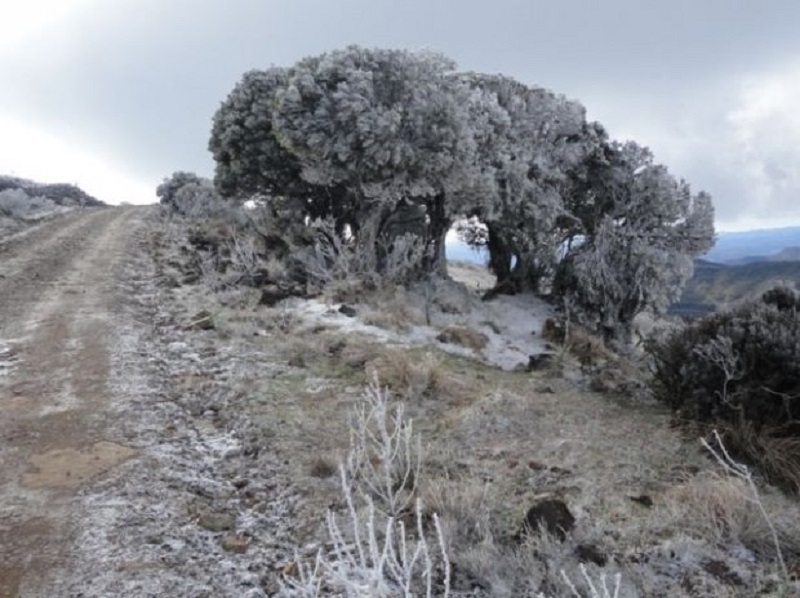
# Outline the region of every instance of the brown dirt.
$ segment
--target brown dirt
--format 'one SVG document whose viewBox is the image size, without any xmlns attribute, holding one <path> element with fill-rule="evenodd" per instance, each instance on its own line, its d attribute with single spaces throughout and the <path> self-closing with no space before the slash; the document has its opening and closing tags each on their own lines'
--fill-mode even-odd
<svg viewBox="0 0 800 598">
<path fill-rule="evenodd" d="M 130 241 L 132 232 L 141 224 L 144 210 L 135 208 L 110 208 L 75 211 L 0 243 L 0 359 L 5 353 L 6 365 L 0 372 L 0 535 L 0 597 L 44 595 L 45 589 L 67 562 L 77 494 L 101 474 L 135 455 L 135 451 L 104 437 L 111 418 L 108 345 L 114 334 L 114 305 L 120 300 L 115 267 Z"/>
</svg>

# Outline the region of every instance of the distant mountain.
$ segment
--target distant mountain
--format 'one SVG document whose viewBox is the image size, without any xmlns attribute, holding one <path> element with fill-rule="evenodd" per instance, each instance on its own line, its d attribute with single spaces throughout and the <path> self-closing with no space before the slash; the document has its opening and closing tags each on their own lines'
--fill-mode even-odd
<svg viewBox="0 0 800 598">
<path fill-rule="evenodd" d="M 104 202 L 88 194 L 75 185 L 63 183 L 51 184 L 44 184 L 21 178 L 4 175 L 0 175 L 0 192 L 9 189 L 22 189 L 30 197 L 45 197 L 52 200 L 55 204 L 66 206 L 106 206 Z"/>
<path fill-rule="evenodd" d="M 741 263 L 745 261 L 758 261 L 758 258 L 775 255 L 787 248 L 800 248 L 800 226 L 776 229 L 758 230 L 739 232 L 723 232 L 718 234 L 716 245 L 701 259 L 718 263 Z"/>
<path fill-rule="evenodd" d="M 766 255 L 759 255 L 747 256 L 743 258 L 726 262 L 728 265 L 738 265 L 751 263 L 764 262 L 789 261 L 800 261 L 800 247 L 786 247 L 777 253 Z"/>
<path fill-rule="evenodd" d="M 671 313 L 685 315 L 697 315 L 710 312 L 730 304 L 744 300 L 757 298 L 765 291 L 779 283 L 789 283 L 800 289 L 800 260 L 794 261 L 764 260 L 734 265 L 720 264 L 698 259 L 695 263 L 695 274 L 687 285 L 679 302 L 670 309 Z"/>
<path fill-rule="evenodd" d="M 771 257 L 771 261 L 800 261 L 800 245 L 795 247 L 788 247 Z"/>
</svg>

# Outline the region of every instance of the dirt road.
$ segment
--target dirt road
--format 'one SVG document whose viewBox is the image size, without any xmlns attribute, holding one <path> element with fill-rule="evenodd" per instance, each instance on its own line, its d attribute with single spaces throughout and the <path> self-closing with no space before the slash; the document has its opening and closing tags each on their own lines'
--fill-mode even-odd
<svg viewBox="0 0 800 598">
<path fill-rule="evenodd" d="M 0 471 L 0 597 L 48 595 L 48 589 L 68 561 L 76 497 L 97 475 L 137 455 L 135 450 L 106 435 L 116 399 L 109 381 L 109 344 L 115 333 L 115 310 L 121 299 L 119 262 L 129 249 L 134 232 L 142 226 L 145 210 L 138 208 L 112 208 L 78 211 L 50 221 L 0 244 Z"/>
</svg>

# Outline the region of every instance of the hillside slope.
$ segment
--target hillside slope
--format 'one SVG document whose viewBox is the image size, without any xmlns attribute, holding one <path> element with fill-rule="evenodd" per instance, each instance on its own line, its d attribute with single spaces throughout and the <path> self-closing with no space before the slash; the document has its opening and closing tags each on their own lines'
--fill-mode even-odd
<svg viewBox="0 0 800 598">
<path fill-rule="evenodd" d="M 51 200 L 57 205 L 70 207 L 74 206 L 95 207 L 106 206 L 104 202 L 90 195 L 75 185 L 63 183 L 50 184 L 40 183 L 26 179 L 5 175 L 0 175 L 0 192 L 13 189 L 21 189 L 30 197 L 43 197 Z"/>
</svg>

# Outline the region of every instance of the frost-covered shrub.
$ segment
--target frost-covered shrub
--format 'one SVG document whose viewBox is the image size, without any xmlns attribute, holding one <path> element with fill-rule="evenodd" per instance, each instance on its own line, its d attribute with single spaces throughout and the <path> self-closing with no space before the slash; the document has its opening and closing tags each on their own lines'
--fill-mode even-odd
<svg viewBox="0 0 800 598">
<path fill-rule="evenodd" d="M 313 235 L 313 241 L 309 246 L 293 255 L 291 259 L 309 286 L 317 290 L 328 289 L 345 296 L 365 290 L 374 290 L 389 285 L 405 284 L 411 282 L 418 273 L 418 265 L 425 254 L 426 245 L 419 237 L 409 233 L 373 243 L 365 243 L 358 239 L 337 234 L 333 220 L 312 222 L 309 228 Z"/>
<path fill-rule="evenodd" d="M 178 189 L 172 200 L 172 208 L 179 213 L 192 219 L 222 215 L 227 212 L 230 206 L 218 194 L 209 180 L 202 180 L 199 182 L 186 184 Z"/>
<path fill-rule="evenodd" d="M 647 341 L 646 349 L 652 360 L 653 373 L 651 387 L 656 398 L 669 405 L 681 418 L 715 425 L 727 430 L 726 445 L 734 451 L 757 462 L 771 475 L 796 487 L 800 484 L 800 422 L 797 418 L 800 396 L 800 318 L 797 305 L 780 307 L 773 302 L 776 296 L 787 298 L 789 291 L 784 289 L 766 293 L 763 300 L 742 305 L 732 310 L 706 317 L 668 335 L 664 339 Z"/>
<path fill-rule="evenodd" d="M 21 189 L 9 189 L 0 192 L 0 214 L 14 218 L 19 218 L 27 215 L 31 208 L 31 200 L 27 194 Z"/>
<path fill-rule="evenodd" d="M 36 212 L 43 212 L 54 209 L 57 205 L 55 201 L 47 197 L 39 196 L 35 196 L 30 198 L 30 207 L 31 211 Z"/>
<path fill-rule="evenodd" d="M 201 177 L 193 173 L 181 171 L 177 171 L 165 179 L 156 189 L 156 194 L 160 199 L 161 205 L 172 210 L 179 212 L 181 211 L 176 202 L 178 192 L 186 185 L 202 185 L 204 181 Z"/>
<path fill-rule="evenodd" d="M 41 212 L 53 209 L 56 205 L 54 201 L 46 197 L 38 196 L 29 196 L 23 189 L 17 188 L 0 191 L 0 215 L 7 216 L 13 218 L 23 218 L 35 212 Z"/>
<path fill-rule="evenodd" d="M 693 272 L 693 259 L 714 245 L 713 208 L 710 197 L 704 193 L 692 194 L 688 185 L 672 176 L 664 166 L 656 164 L 649 150 L 630 142 L 625 144 L 607 143 L 602 158 L 597 157 L 587 164 L 584 183 L 577 184 L 570 211 L 576 219 L 563 249 L 565 256 L 557 266 L 556 289 L 558 294 L 568 297 L 584 323 L 602 333 L 607 341 L 630 342 L 635 315 L 647 311 L 661 313 L 677 299 Z"/>
</svg>

